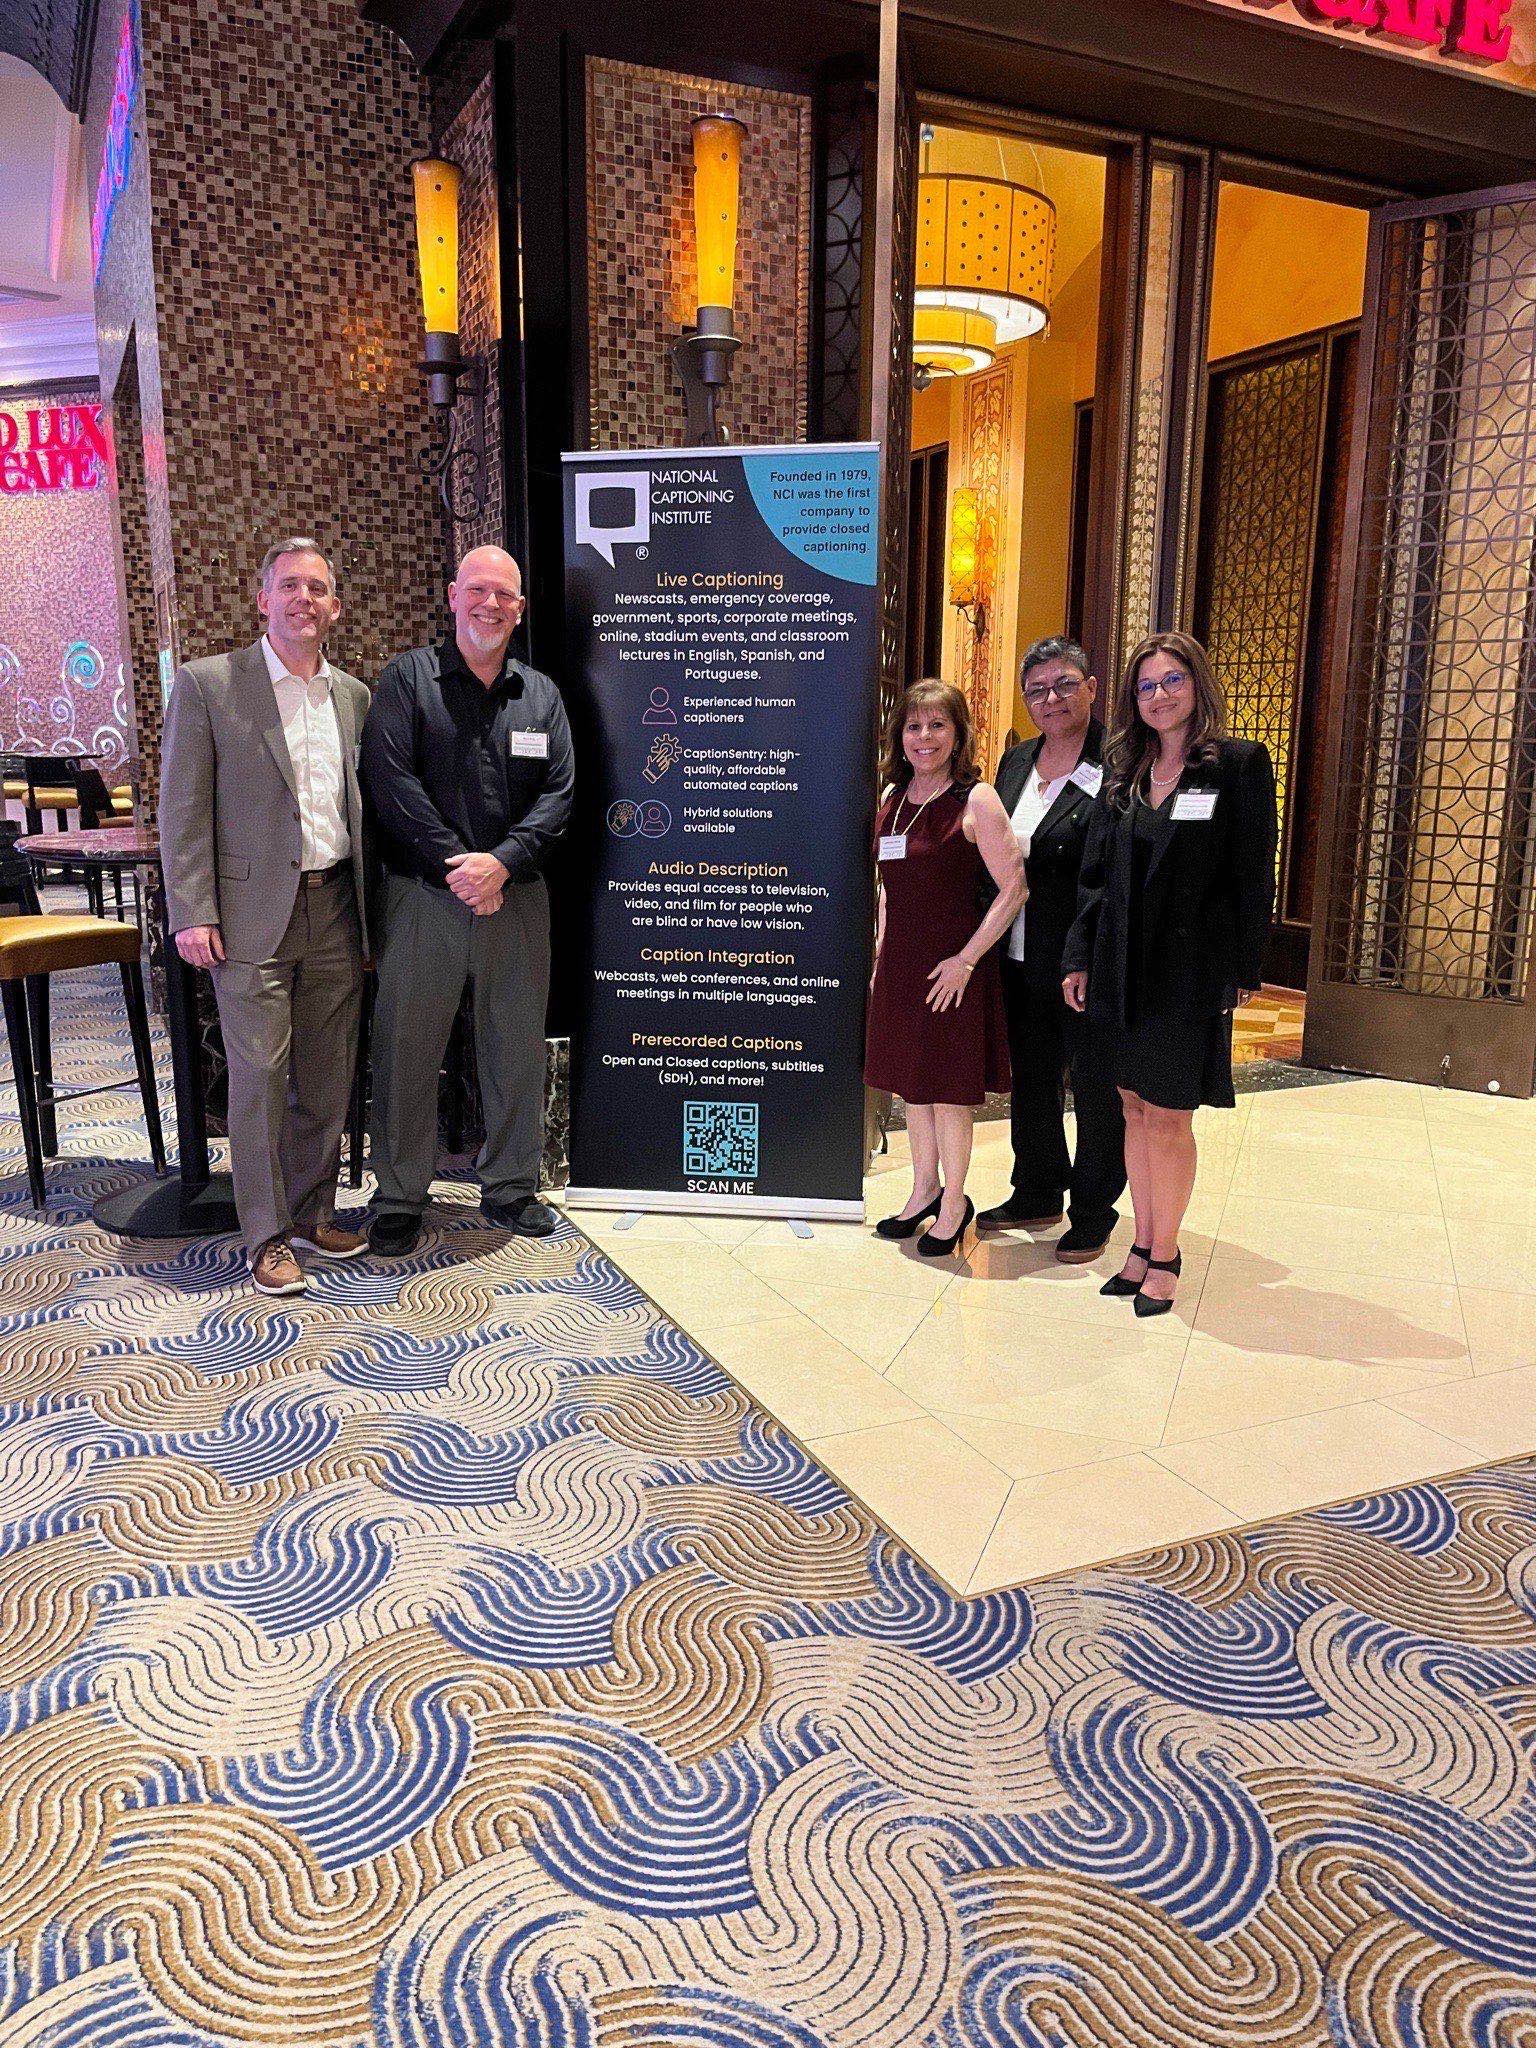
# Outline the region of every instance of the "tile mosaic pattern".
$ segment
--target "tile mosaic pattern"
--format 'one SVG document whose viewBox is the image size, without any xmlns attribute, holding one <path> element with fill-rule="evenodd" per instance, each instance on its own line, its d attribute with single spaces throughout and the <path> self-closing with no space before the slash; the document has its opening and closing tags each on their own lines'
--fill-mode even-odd
<svg viewBox="0 0 1536 2048">
<path fill-rule="evenodd" d="M 745 444 L 791 443 L 806 438 L 813 176 L 812 101 L 806 96 L 588 57 L 586 72 L 588 381 L 590 445 L 596 449 L 682 446 L 686 413 L 669 347 L 694 318 L 696 282 L 692 204 L 692 119 L 703 113 L 732 113 L 745 122 L 736 282 L 736 329 L 742 340 L 725 403 L 733 441 Z"/>
<path fill-rule="evenodd" d="M 324 1270 L 302 1303 L 262 1302 L 243 1288 L 233 1242 L 123 1247 L 92 1227 L 85 1205 L 145 1151 L 126 1097 L 73 1106 L 44 1219 L 22 1206 L 16 1121 L 0 1100 L 0 1787 L 0 2032 L 11 2048 L 211 2048 L 258 2042 L 293 2048 L 1138 2048 L 1519 2048 L 1535 2030 L 1536 1465 L 1516 1462 L 971 1601 L 954 1598 L 574 1228 L 539 1246 L 506 1241 L 449 1206 L 409 1262 Z M 58 983 L 60 1069 L 74 1079 L 120 1065 L 104 983 L 77 975 Z"/>
<path fill-rule="evenodd" d="M 114 208 L 96 295 L 102 390 L 110 402 L 125 358 L 137 383 L 154 587 L 178 658 L 249 643 L 256 630 L 252 576 L 272 537 L 312 531 L 334 550 L 345 609 L 329 650 L 342 666 L 370 678 L 393 650 L 420 642 L 441 615 L 445 540 L 441 507 L 417 462 L 431 435 L 423 381 L 409 162 L 427 149 L 427 90 L 402 46 L 384 26 L 360 20 L 350 0 L 222 5 L 216 11 L 138 0 L 141 76 L 128 181 Z M 99 162 L 122 7 L 103 10 L 83 144 L 91 178 Z M 161 696 L 154 676 L 135 679 L 140 747 L 150 797 L 157 780 Z M 131 419 L 134 394 L 123 391 L 122 414 Z"/>
</svg>

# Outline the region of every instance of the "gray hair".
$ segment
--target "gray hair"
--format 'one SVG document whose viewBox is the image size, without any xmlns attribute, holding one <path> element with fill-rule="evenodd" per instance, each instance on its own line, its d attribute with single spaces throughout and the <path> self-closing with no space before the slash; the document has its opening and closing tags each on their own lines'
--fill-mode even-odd
<svg viewBox="0 0 1536 2048">
<path fill-rule="evenodd" d="M 1019 673 L 1019 685 L 1021 692 L 1025 687 L 1029 674 L 1036 668 L 1052 661 L 1062 661 L 1086 679 L 1092 673 L 1088 657 L 1081 645 L 1064 635 L 1053 635 L 1036 641 L 1028 648 L 1021 661 Z"/>
<path fill-rule="evenodd" d="M 305 552 L 318 555 L 325 564 L 333 595 L 336 589 L 336 579 L 333 565 L 324 547 L 314 538 L 301 535 L 283 537 L 268 548 L 262 559 L 258 576 L 258 587 L 264 591 L 269 589 L 271 576 L 277 562 L 284 555 Z"/>
</svg>

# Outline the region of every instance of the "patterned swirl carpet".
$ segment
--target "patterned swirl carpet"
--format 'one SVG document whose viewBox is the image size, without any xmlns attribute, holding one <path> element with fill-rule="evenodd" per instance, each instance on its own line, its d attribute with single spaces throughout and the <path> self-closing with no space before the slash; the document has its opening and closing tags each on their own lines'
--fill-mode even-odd
<svg viewBox="0 0 1536 2048">
<path fill-rule="evenodd" d="M 1536 1465 L 1506 1465 L 971 1602 L 952 1599 L 573 1228 L 540 1247 L 508 1241 L 448 1206 L 418 1256 L 391 1269 L 331 1268 L 297 1306 L 251 1296 L 232 1242 L 123 1247 L 90 1224 L 87 1204 L 143 1152 L 128 1096 L 74 1106 L 45 1219 L 26 1208 L 10 1099 L 0 1102 L 0 2032 L 5 2048 L 352 2048 L 1313 2048 L 1533 2048 L 1536 2031 Z M 57 984 L 61 1079 L 120 1071 L 106 989 Z"/>
</svg>

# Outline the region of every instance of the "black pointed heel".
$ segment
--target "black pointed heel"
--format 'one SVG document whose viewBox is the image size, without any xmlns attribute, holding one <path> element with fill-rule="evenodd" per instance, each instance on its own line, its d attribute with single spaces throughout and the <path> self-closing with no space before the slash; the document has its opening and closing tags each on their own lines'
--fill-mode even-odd
<svg viewBox="0 0 1536 2048">
<path fill-rule="evenodd" d="M 1102 1284 L 1099 1291 L 1101 1295 L 1114 1298 L 1131 1298 L 1139 1293 L 1141 1283 L 1117 1274 Z M 1151 1258 L 1150 1248 L 1132 1244 L 1126 1257 L 1138 1257 L 1149 1263 Z"/>
<path fill-rule="evenodd" d="M 942 1201 L 942 1194 L 933 1199 L 927 1206 L 910 1218 L 895 1217 L 882 1219 L 874 1225 L 875 1234 L 886 1241 L 904 1241 L 914 1236 L 923 1225 L 937 1215 Z"/>
<path fill-rule="evenodd" d="M 1174 1305 L 1174 1298 L 1161 1299 L 1149 1297 L 1138 1291 L 1133 1304 L 1135 1314 L 1139 1317 L 1149 1317 L 1169 1313 Z M 1148 1271 L 1168 1272 L 1177 1277 L 1182 1271 L 1181 1253 L 1176 1252 L 1172 1260 L 1163 1261 L 1148 1258 Z"/>
<path fill-rule="evenodd" d="M 954 1234 L 942 1237 L 931 1231 L 925 1233 L 918 1241 L 917 1249 L 920 1255 L 931 1258 L 947 1257 L 963 1246 L 967 1234 L 975 1220 L 975 1205 L 967 1196 L 961 1224 Z"/>
</svg>

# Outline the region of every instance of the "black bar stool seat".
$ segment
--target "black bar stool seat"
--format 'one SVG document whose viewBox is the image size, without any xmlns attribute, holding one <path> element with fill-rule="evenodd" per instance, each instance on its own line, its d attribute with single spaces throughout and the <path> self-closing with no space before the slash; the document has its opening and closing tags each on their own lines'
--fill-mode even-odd
<svg viewBox="0 0 1536 2048">
<path fill-rule="evenodd" d="M 58 1090 L 53 1087 L 48 1015 L 48 977 L 53 973 L 113 963 L 119 970 L 154 1169 L 163 1174 L 166 1166 L 140 957 L 141 937 L 137 926 L 99 917 L 45 914 L 0 916 L 0 988 L 11 1052 L 32 1202 L 40 1212 L 46 1203 L 42 1160 L 57 1151 L 55 1108 L 59 1103 L 133 1085 L 125 1080 L 80 1089 Z"/>
</svg>

